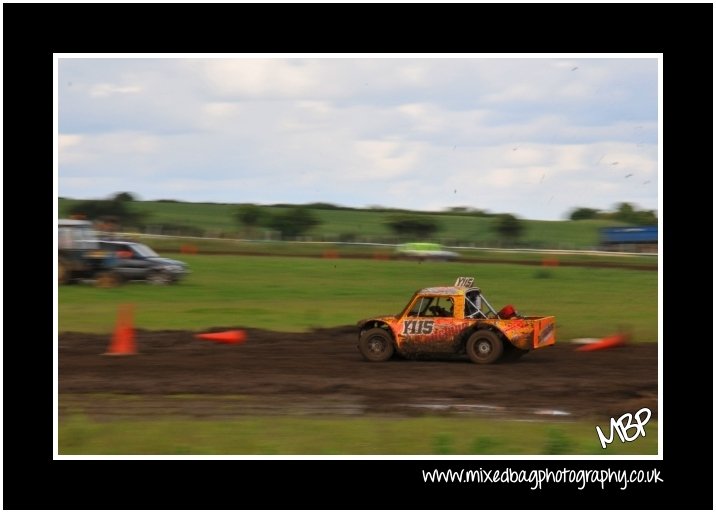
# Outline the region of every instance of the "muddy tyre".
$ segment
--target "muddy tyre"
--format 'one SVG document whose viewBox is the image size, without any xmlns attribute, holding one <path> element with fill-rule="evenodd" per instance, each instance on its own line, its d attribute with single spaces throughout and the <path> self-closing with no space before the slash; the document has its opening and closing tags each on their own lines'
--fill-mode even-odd
<svg viewBox="0 0 716 513">
<path fill-rule="evenodd" d="M 504 354 L 504 346 L 503 342 L 499 336 L 493 332 L 488 330 L 478 330 L 469 338 L 466 344 L 466 352 L 471 361 L 478 364 L 491 364 L 496 362 Z"/>
<path fill-rule="evenodd" d="M 373 328 L 363 333 L 359 342 L 359 350 L 365 359 L 372 362 L 380 362 L 389 360 L 393 356 L 394 350 L 393 342 L 389 334 L 383 328 Z"/>
</svg>

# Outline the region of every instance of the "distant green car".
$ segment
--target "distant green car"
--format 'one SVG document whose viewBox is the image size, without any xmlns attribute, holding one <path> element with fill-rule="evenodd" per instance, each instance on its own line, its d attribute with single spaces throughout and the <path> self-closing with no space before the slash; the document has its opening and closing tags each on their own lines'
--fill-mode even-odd
<svg viewBox="0 0 716 513">
<path fill-rule="evenodd" d="M 396 250 L 397 257 L 419 260 L 428 260 L 449 261 L 456 260 L 460 256 L 458 253 L 446 250 L 439 244 L 435 243 L 419 242 L 399 245 Z"/>
</svg>

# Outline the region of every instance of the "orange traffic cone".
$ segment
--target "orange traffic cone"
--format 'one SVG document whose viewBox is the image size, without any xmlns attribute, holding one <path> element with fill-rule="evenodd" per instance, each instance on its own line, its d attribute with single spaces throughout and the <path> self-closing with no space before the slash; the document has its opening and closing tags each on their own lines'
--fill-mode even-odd
<svg viewBox="0 0 716 513">
<path fill-rule="evenodd" d="M 577 348 L 576 351 L 583 351 L 581 352 L 601 350 L 617 347 L 625 345 L 627 341 L 627 335 L 619 333 L 602 339 L 596 342 L 591 343 L 583 345 Z"/>
<path fill-rule="evenodd" d="M 246 333 L 241 330 L 234 330 L 230 331 L 215 333 L 196 334 L 196 338 L 204 340 L 227 344 L 236 344 L 244 342 L 246 338 Z"/>
<path fill-rule="evenodd" d="M 107 351 L 104 355 L 129 355 L 136 354 L 136 347 L 134 335 L 133 320 L 132 322 L 133 312 L 133 305 L 130 304 L 120 305 L 115 331 Z"/>
</svg>

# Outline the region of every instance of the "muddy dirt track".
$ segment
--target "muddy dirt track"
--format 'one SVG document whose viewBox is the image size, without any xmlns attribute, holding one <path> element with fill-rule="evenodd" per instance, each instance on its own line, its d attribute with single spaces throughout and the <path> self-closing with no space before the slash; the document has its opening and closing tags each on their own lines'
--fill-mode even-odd
<svg viewBox="0 0 716 513">
<path fill-rule="evenodd" d="M 431 414 L 497 416 L 515 418 L 601 418 L 616 416 L 648 406 L 657 418 L 657 344 L 640 344 L 593 352 L 576 352 L 574 344 L 564 343 L 529 353 L 517 362 L 492 365 L 476 365 L 464 359 L 434 361 L 394 359 L 383 363 L 364 362 L 356 347 L 357 335 L 355 327 L 342 327 L 297 334 L 248 329 L 245 344 L 226 345 L 195 339 L 195 333 L 182 331 L 136 331 L 137 355 L 105 356 L 111 336 L 61 332 L 59 336 L 59 375 L 60 415 L 80 411 L 95 418 L 146 417 L 161 415 L 228 418 L 246 414 L 347 415 L 388 415 L 405 416 Z M 216 328 L 208 331 L 220 331 L 234 328 Z"/>
</svg>

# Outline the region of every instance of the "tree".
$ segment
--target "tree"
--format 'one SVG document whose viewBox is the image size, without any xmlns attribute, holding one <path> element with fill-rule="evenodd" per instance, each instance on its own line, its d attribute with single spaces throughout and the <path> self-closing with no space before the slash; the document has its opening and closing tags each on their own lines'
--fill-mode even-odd
<svg viewBox="0 0 716 513">
<path fill-rule="evenodd" d="M 655 225 L 659 222 L 654 211 L 644 210 L 636 210 L 633 205 L 629 203 L 624 202 L 618 204 L 615 212 L 610 215 L 609 218 L 633 225 Z"/>
<path fill-rule="evenodd" d="M 634 220 L 634 224 L 643 226 L 656 225 L 658 224 L 658 219 L 656 215 L 655 211 L 643 210 L 636 213 Z"/>
<path fill-rule="evenodd" d="M 284 212 L 273 215 L 268 222 L 268 226 L 280 232 L 283 237 L 295 237 L 303 235 L 309 231 L 315 226 L 320 224 L 320 220 L 318 220 L 310 209 L 303 207 L 293 207 Z"/>
<path fill-rule="evenodd" d="M 629 203 L 624 202 L 617 205 L 617 208 L 613 218 L 628 223 L 632 222 L 635 214 L 635 210 L 633 206 Z"/>
<path fill-rule="evenodd" d="M 599 210 L 585 207 L 578 207 L 573 210 L 569 215 L 569 219 L 575 221 L 581 220 L 594 219 L 598 218 L 599 214 Z"/>
<path fill-rule="evenodd" d="M 246 228 L 247 233 L 251 233 L 258 226 L 260 226 L 266 217 L 263 209 L 257 205 L 251 204 L 240 204 L 235 211 L 235 219 L 240 225 Z"/>
<path fill-rule="evenodd" d="M 427 239 L 440 230 L 440 225 L 434 220 L 426 217 L 411 215 L 393 215 L 384 223 L 398 236 L 403 235 L 412 236 L 418 238 Z"/>
<path fill-rule="evenodd" d="M 88 200 L 77 203 L 69 210 L 69 214 L 73 216 L 80 216 L 89 220 L 106 220 L 119 226 L 128 226 L 139 227 L 144 220 L 145 215 L 134 211 L 129 208 L 127 202 L 112 200 Z"/>
<path fill-rule="evenodd" d="M 112 199 L 113 201 L 120 202 L 127 202 L 136 201 L 136 199 L 135 195 L 129 192 L 120 192 L 115 195 Z"/>
<path fill-rule="evenodd" d="M 629 224 L 638 225 L 656 225 L 658 221 L 655 211 L 647 210 L 639 210 L 630 203 L 623 202 L 615 205 L 613 211 L 601 211 L 594 209 L 583 207 L 578 207 L 572 210 L 568 217 L 571 220 L 596 219 L 618 221 Z"/>
<path fill-rule="evenodd" d="M 502 237 L 505 239 L 513 240 L 517 240 L 521 235 L 524 230 L 524 225 L 516 216 L 507 213 L 498 215 L 493 226 L 495 231 Z"/>
</svg>

